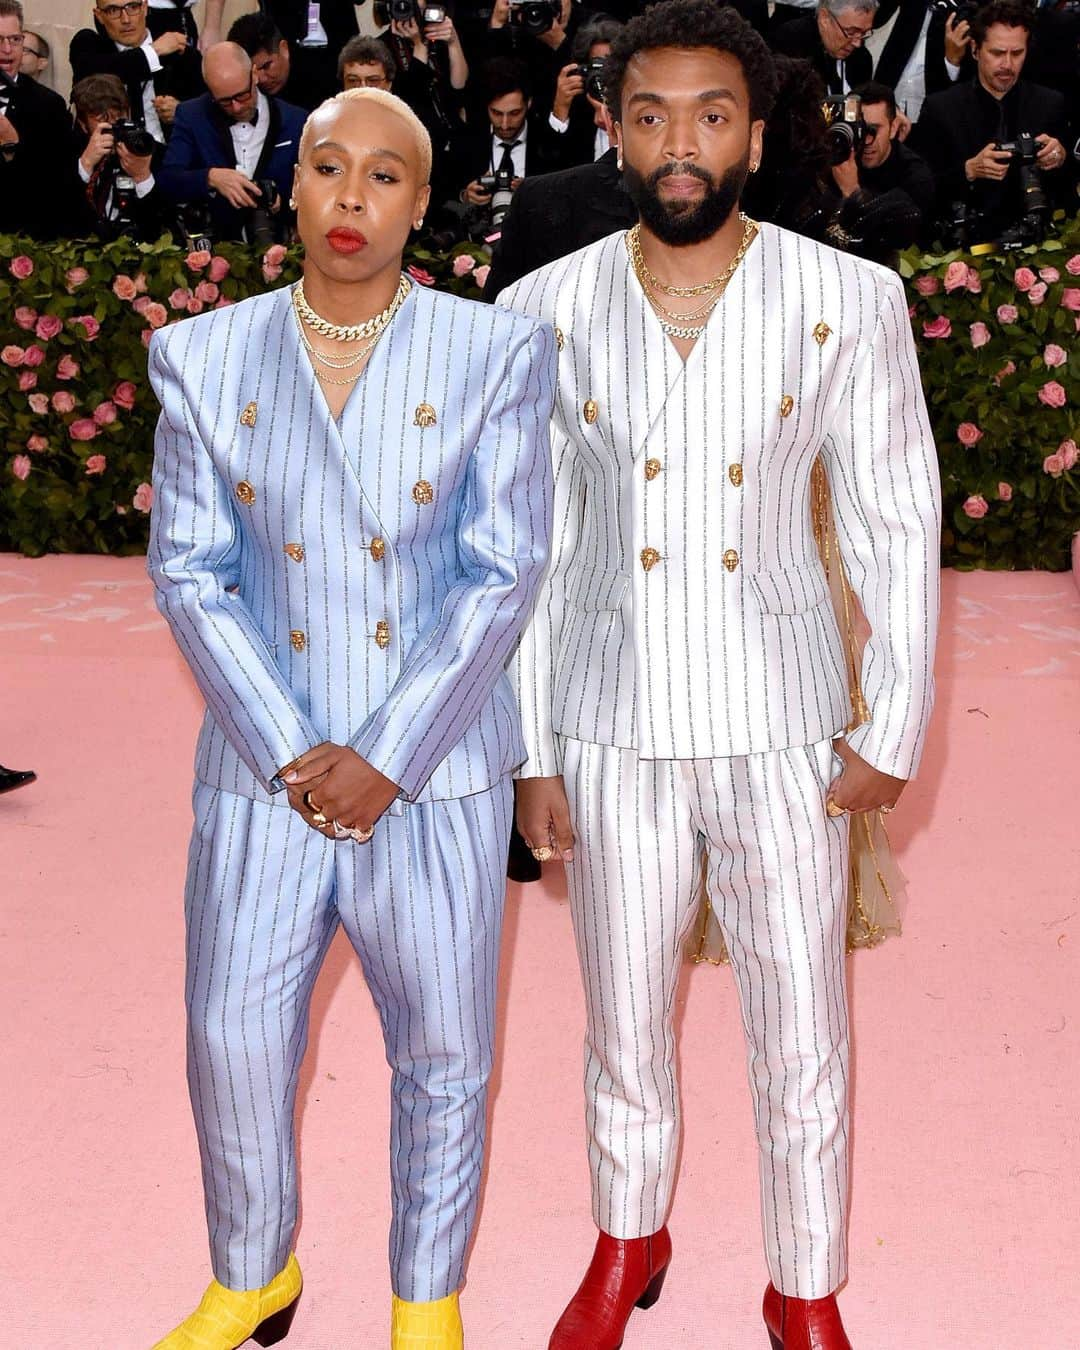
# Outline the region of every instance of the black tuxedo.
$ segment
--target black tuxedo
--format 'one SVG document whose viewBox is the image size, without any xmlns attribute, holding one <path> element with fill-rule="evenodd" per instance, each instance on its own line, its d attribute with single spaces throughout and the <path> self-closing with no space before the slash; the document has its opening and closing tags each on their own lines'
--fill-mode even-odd
<svg viewBox="0 0 1080 1350">
<path fill-rule="evenodd" d="M 627 229 L 637 221 L 637 210 L 624 189 L 614 147 L 595 162 L 525 180 L 516 193 L 502 227 L 502 235 L 495 249 L 484 293 L 485 299 L 494 299 L 501 290 L 528 273 L 620 229 Z"/>
<path fill-rule="evenodd" d="M 910 59 L 920 34 L 927 11 L 925 0 L 883 0 L 875 17 L 875 28 L 882 28 L 898 9 L 896 22 L 878 58 L 873 79 L 894 90 Z M 925 90 L 927 95 L 949 89 L 953 84 L 947 69 L 945 50 L 945 15 L 933 13 L 927 31 L 925 51 Z M 960 81 L 967 80 L 974 75 L 974 61 L 969 52 L 960 65 Z"/>
<path fill-rule="evenodd" d="M 776 28 L 772 35 L 771 45 L 777 53 L 809 60 L 822 80 L 828 93 L 839 94 L 844 92 L 837 61 L 827 53 L 821 41 L 815 13 L 806 18 L 795 19 Z M 848 86 L 853 89 L 870 80 L 872 73 L 872 58 L 863 46 L 858 46 L 842 64 Z"/>
<path fill-rule="evenodd" d="M 140 121 L 143 116 L 143 89 L 148 79 L 152 81 L 155 95 L 171 96 L 181 101 L 197 96 L 205 89 L 201 74 L 201 62 L 198 52 L 191 46 L 181 52 L 163 58 L 160 71 L 152 72 L 142 47 L 121 49 L 103 32 L 91 29 L 83 29 L 76 33 L 71 42 L 69 53 L 74 83 L 89 75 L 108 74 L 117 76 L 126 87 L 132 117 Z"/>
<path fill-rule="evenodd" d="M 20 135 L 18 144 L 0 155 L 0 233 L 26 234 L 42 241 L 64 236 L 70 228 L 71 212 L 77 200 L 78 181 L 73 166 L 71 121 L 63 99 L 28 76 L 20 76 L 14 84 L 5 83 L 6 114 Z"/>
<path fill-rule="evenodd" d="M 491 127 L 485 116 L 478 128 L 466 129 L 459 137 L 453 156 L 454 191 L 459 192 L 470 183 L 493 172 L 498 167 L 501 156 L 497 140 L 493 140 Z M 552 172 L 561 166 L 561 137 L 551 128 L 546 116 L 533 113 L 529 115 L 525 147 L 525 177 Z"/>
</svg>

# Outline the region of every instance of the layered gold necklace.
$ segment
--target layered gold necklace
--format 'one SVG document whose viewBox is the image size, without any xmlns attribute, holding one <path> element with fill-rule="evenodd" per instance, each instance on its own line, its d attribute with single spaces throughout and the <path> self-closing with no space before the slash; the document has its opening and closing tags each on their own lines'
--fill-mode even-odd
<svg viewBox="0 0 1080 1350">
<path fill-rule="evenodd" d="M 758 224 L 744 214 L 739 213 L 744 228 L 740 245 L 731 261 L 719 274 L 707 281 L 694 286 L 673 286 L 663 282 L 651 272 L 644 258 L 640 240 L 640 225 L 635 225 L 626 235 L 627 250 L 637 278 L 666 335 L 681 340 L 697 340 L 705 330 L 709 317 L 721 298 L 758 232 Z M 709 297 L 697 310 L 681 313 L 670 309 L 660 300 L 661 295 L 679 298 Z"/>
<path fill-rule="evenodd" d="M 403 304 L 412 287 L 410 279 L 403 274 L 392 301 L 381 313 L 368 320 L 352 325 L 337 325 L 323 318 L 312 309 L 306 298 L 302 280 L 293 288 L 292 301 L 302 343 L 313 360 L 328 370 L 347 371 L 356 366 L 368 356 Z M 341 358 L 331 356 L 318 350 L 307 336 L 305 325 L 321 336 L 336 342 L 364 342 L 357 351 Z M 341 385 L 352 383 L 359 375 L 359 371 L 355 371 L 340 379 L 317 372 L 319 379 L 328 384 Z"/>
</svg>

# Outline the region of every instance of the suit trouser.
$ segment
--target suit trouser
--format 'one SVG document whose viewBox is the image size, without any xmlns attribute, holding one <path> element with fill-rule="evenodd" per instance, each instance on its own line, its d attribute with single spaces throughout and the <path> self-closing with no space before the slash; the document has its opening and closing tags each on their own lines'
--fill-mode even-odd
<svg viewBox="0 0 1080 1350">
<path fill-rule="evenodd" d="M 511 805 L 511 785 L 506 779 L 493 789 L 460 799 L 414 804 L 401 816 L 384 815 L 369 845 L 330 841 L 307 826 L 296 812 L 196 784 L 187 889 L 188 1078 L 200 1148 L 214 1276 L 227 1287 L 247 1290 L 265 1285 L 286 1263 L 298 1212 L 294 1108 L 314 983 L 339 922 L 358 954 L 380 1018 L 391 1079 L 390 1161 L 392 1186 L 391 1273 L 393 1292 L 410 1301 L 436 1300 L 460 1288 L 475 1216 L 484 1150 L 487 1083 L 492 1064 L 496 991 Z M 359 1168 L 369 1155 L 362 1119 L 353 1138 Z"/>
<path fill-rule="evenodd" d="M 709 890 L 729 951 L 740 1000 L 759 1148 L 762 1215 L 767 1262 L 774 1283 L 785 1295 L 820 1298 L 842 1284 L 846 1271 L 848 1032 L 844 958 L 847 903 L 847 821 L 826 816 L 825 794 L 839 762 L 829 743 L 730 759 L 640 760 L 632 750 L 564 740 L 564 777 L 577 839 L 567 879 L 586 999 L 585 1096 L 594 1217 L 601 1230 L 620 1238 L 649 1235 L 664 1225 L 670 1208 L 680 1141 L 673 1014 L 684 944 L 698 908 L 702 847 L 708 851 Z"/>
</svg>

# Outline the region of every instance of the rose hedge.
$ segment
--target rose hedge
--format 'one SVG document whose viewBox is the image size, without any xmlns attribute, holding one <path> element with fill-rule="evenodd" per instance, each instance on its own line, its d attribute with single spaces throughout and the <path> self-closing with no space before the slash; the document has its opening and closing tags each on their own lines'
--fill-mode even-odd
<svg viewBox="0 0 1080 1350">
<path fill-rule="evenodd" d="M 70 242 L 46 245 L 0 236 L 0 551 L 138 553 L 146 547 L 155 402 L 145 377 L 145 345 L 154 328 L 209 307 L 229 304 L 299 275 L 299 251 L 277 247 L 265 253 L 224 243 L 212 254 L 190 254 L 169 242 L 138 246 L 124 240 L 105 245 Z M 1080 221 L 1074 219 L 1041 246 L 1000 257 L 908 254 L 903 261 L 923 377 L 940 457 L 945 498 L 944 563 L 961 567 L 1066 569 L 1071 538 L 1080 527 L 1079 407 L 1080 396 Z M 412 247 L 406 260 L 417 282 L 476 297 L 488 263 L 483 250 L 461 245 L 447 256 Z"/>
</svg>

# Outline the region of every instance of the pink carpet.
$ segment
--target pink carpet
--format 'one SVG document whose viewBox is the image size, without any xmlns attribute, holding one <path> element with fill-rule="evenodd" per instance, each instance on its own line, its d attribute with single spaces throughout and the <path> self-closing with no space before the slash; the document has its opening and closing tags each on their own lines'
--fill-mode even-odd
<svg viewBox="0 0 1080 1350">
<path fill-rule="evenodd" d="M 852 1277 L 841 1304 L 855 1350 L 1021 1350 L 1080 1347 L 1080 1071 L 1077 959 L 1080 944 L 1080 600 L 1069 576 L 947 574 L 938 711 L 925 768 L 892 821 L 911 892 L 904 937 L 852 961 L 856 1070 Z M 198 697 L 151 602 L 140 559 L 0 557 L 0 630 L 4 649 L 0 763 L 38 770 L 39 783 L 1 799 L 3 1061 L 6 1133 L 0 1346 L 14 1350 L 145 1350 L 196 1302 L 208 1276 L 198 1170 L 183 1073 L 181 891 Z M 469 1350 L 540 1350 L 592 1247 L 578 1090 L 582 1005 L 561 883 L 554 878 L 511 893 L 503 981 L 504 1012 L 486 1196 L 464 1304 Z M 374 1012 L 350 951 L 336 943 L 319 987 L 300 1107 L 304 1214 L 298 1247 L 308 1286 L 288 1345 L 296 1350 L 377 1350 L 387 1343 L 387 1079 Z M 681 1000 L 686 1141 L 673 1219 L 674 1263 L 660 1304 L 632 1317 L 625 1350 L 766 1350 L 757 1308 L 764 1283 L 748 1095 L 730 975 L 704 968 L 688 973 Z"/>
</svg>

